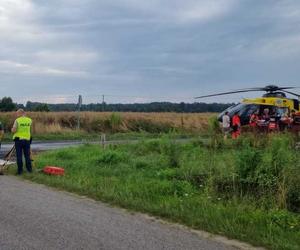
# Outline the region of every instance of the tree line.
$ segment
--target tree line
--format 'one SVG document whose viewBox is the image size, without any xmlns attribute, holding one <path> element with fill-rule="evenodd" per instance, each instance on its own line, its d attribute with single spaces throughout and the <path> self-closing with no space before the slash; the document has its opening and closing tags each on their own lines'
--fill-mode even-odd
<svg viewBox="0 0 300 250">
<path fill-rule="evenodd" d="M 83 104 L 80 108 L 81 111 L 114 112 L 166 112 L 189 113 L 219 112 L 220 112 L 226 109 L 234 103 L 201 103 L 197 102 L 193 103 L 188 103 L 180 102 L 182 103 L 160 102 L 153 102 L 151 103 L 143 103 L 121 104 L 109 104 L 105 103 L 89 104 Z M 26 105 L 14 103 L 11 97 L 5 97 L 0 100 L 0 112 L 6 112 L 13 111 L 19 108 L 23 108 L 28 111 L 32 111 L 47 112 L 51 111 L 55 112 L 72 111 L 77 111 L 79 108 L 77 104 L 70 103 L 68 104 L 49 104 L 36 102 L 32 102 L 28 101 Z"/>
<path fill-rule="evenodd" d="M 224 110 L 233 105 L 232 103 L 228 104 L 216 103 L 206 104 L 208 103 L 181 103 L 159 102 L 155 102 L 151 103 L 144 103 L 122 104 L 109 104 L 105 103 L 91 104 L 83 104 L 80 109 L 82 111 L 108 112 L 166 112 L 189 113 L 193 113 L 216 112 L 220 112 Z M 45 110 L 60 112 L 61 111 L 78 111 L 78 105 L 74 104 L 47 104 L 47 105 L 39 103 L 31 102 L 27 102 L 26 106 L 26 110 L 33 111 L 44 111 L 42 110 L 36 110 L 43 108 L 43 106 Z"/>
</svg>

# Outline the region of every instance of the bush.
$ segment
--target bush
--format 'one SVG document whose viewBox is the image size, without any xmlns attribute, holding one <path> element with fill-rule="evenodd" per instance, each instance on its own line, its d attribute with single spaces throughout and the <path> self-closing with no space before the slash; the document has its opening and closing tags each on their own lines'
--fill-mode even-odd
<svg viewBox="0 0 300 250">
<path fill-rule="evenodd" d="M 141 132 L 158 133 L 167 133 L 174 130 L 170 124 L 167 124 L 159 122 L 154 122 L 150 120 L 142 119 L 138 119 L 140 120 L 130 120 L 127 125 L 131 131 Z"/>
<path fill-rule="evenodd" d="M 216 116 L 213 116 L 209 118 L 208 122 L 208 126 L 209 134 L 212 136 L 216 134 L 221 133 L 220 123 L 219 122 Z"/>
<path fill-rule="evenodd" d="M 89 132 L 102 132 L 103 130 L 103 126 L 104 128 L 103 123 L 104 123 L 103 120 L 99 119 L 94 119 L 96 120 L 91 121 L 87 127 L 86 130 Z"/>
<path fill-rule="evenodd" d="M 140 169 L 147 169 L 151 168 L 151 164 L 147 161 L 139 160 L 134 163 L 135 168 L 139 170 Z"/>
<path fill-rule="evenodd" d="M 240 183 L 246 183 L 250 184 L 251 183 L 255 183 L 256 179 L 256 171 L 258 167 L 261 162 L 262 155 L 260 150 L 252 147 L 246 142 L 244 142 L 241 148 L 237 151 L 236 156 L 236 169 L 239 179 Z"/>
<path fill-rule="evenodd" d="M 221 132 L 220 124 L 216 116 L 213 116 L 209 118 L 208 123 L 208 129 L 210 141 L 209 143 L 210 147 L 214 149 L 221 148 L 224 146 L 224 140 Z"/>
<path fill-rule="evenodd" d="M 10 131 L 10 130 L 13 125 L 13 121 L 14 123 L 13 119 L 6 115 L 4 117 L 4 114 L 1 118 L 1 120 L 0 120 L 2 124 L 4 130 L 6 131 Z"/>
<path fill-rule="evenodd" d="M 120 115 L 116 113 L 112 113 L 110 117 L 110 121 L 111 129 L 112 132 L 118 132 L 120 129 L 120 127 L 122 123 L 122 119 Z"/>
<path fill-rule="evenodd" d="M 180 153 L 179 150 L 179 146 L 173 142 L 168 140 L 162 140 L 160 147 L 161 154 L 165 155 L 167 158 L 169 167 L 176 168 L 178 168 L 180 164 L 179 161 L 179 157 Z"/>
<path fill-rule="evenodd" d="M 143 141 L 137 145 L 133 145 L 135 148 L 135 153 L 138 155 L 143 155 L 149 153 L 161 153 L 160 148 L 160 140 L 156 139 L 151 139 L 153 140 Z"/>
<path fill-rule="evenodd" d="M 263 150 L 262 162 L 257 169 L 256 173 L 256 177 L 259 184 L 263 187 L 269 188 L 270 190 L 274 190 L 278 187 L 278 183 L 283 176 L 283 173 L 285 169 L 295 163 L 295 160 L 293 156 L 293 150 L 291 146 L 292 142 L 290 137 L 284 136 L 279 136 L 277 135 L 270 138 L 269 144 L 265 150 Z"/>
<path fill-rule="evenodd" d="M 105 164 L 110 165 L 116 164 L 120 162 L 126 162 L 128 159 L 127 155 L 119 152 L 113 151 L 106 151 L 96 160 L 96 164 L 99 165 Z"/>
<path fill-rule="evenodd" d="M 283 211 L 273 210 L 272 212 L 271 210 L 268 216 L 269 216 L 271 221 L 279 227 L 284 229 L 286 230 L 299 231 L 300 229 L 300 217 L 292 216 L 291 215 L 291 214 L 285 211 Z"/>
<path fill-rule="evenodd" d="M 299 179 L 300 175 L 300 166 L 299 162 L 288 169 L 285 170 L 284 177 L 285 182 L 284 182 L 286 190 L 286 198 L 285 196 L 286 202 L 286 208 L 287 208 L 292 211 L 299 212 L 300 212 L 300 183 Z"/>
</svg>

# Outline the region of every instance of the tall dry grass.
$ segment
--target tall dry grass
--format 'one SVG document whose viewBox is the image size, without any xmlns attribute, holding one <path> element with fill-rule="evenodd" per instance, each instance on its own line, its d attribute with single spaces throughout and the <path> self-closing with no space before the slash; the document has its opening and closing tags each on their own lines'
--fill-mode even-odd
<svg viewBox="0 0 300 250">
<path fill-rule="evenodd" d="M 95 112 L 82 112 L 80 116 L 81 131 L 92 132 L 136 132 L 140 131 L 151 132 L 168 132 L 173 130 L 185 132 L 200 132 L 205 131 L 208 127 L 208 119 L 215 114 L 210 113 L 194 114 L 183 113 L 185 114 L 173 113 L 127 113 Z M 47 113 L 43 112 L 31 112 L 27 115 L 33 119 L 33 132 L 38 134 L 57 133 L 61 133 L 73 131 L 77 128 L 77 124 L 78 114 L 75 112 L 51 112 Z M 3 124 L 6 130 L 10 130 L 15 118 L 15 113 L 0 113 L 0 120 Z"/>
</svg>

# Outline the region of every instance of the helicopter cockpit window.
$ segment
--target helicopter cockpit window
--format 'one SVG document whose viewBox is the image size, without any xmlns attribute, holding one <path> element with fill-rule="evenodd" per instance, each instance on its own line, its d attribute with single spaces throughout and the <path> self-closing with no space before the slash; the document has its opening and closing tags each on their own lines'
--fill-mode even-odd
<svg viewBox="0 0 300 250">
<path fill-rule="evenodd" d="M 278 117 L 282 117 L 288 115 L 289 111 L 289 109 L 287 108 L 277 108 L 275 112 L 275 116 Z"/>
<path fill-rule="evenodd" d="M 258 106 L 253 104 L 245 104 L 241 103 L 233 107 L 229 110 L 230 115 L 234 115 L 237 111 L 238 112 L 240 116 L 249 116 L 258 110 Z"/>
<path fill-rule="evenodd" d="M 241 119 L 242 124 L 246 124 L 249 122 L 250 118 L 251 115 L 257 111 L 259 111 L 259 106 L 254 104 L 250 104 L 240 103 L 229 108 L 221 114 L 219 116 L 219 120 L 220 122 L 225 112 L 228 110 L 230 118 L 231 116 L 232 118 L 237 111 Z"/>
<path fill-rule="evenodd" d="M 239 104 L 238 104 L 232 107 L 227 110 L 229 112 L 230 116 L 232 116 L 237 112 L 239 112 L 239 114 L 243 113 L 243 112 L 245 109 L 247 105 L 242 103 L 241 103 Z"/>
<path fill-rule="evenodd" d="M 256 105 L 248 105 L 248 110 L 247 108 L 246 116 L 250 117 L 251 115 L 258 111 L 259 111 L 259 107 Z"/>
</svg>

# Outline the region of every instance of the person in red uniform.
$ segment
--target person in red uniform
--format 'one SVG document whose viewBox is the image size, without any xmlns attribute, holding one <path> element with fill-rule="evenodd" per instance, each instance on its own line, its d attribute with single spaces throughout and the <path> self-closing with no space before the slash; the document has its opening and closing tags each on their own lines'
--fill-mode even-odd
<svg viewBox="0 0 300 250">
<path fill-rule="evenodd" d="M 238 112 L 236 112 L 232 119 L 232 128 L 233 132 L 232 133 L 232 137 L 233 139 L 237 139 L 240 136 L 241 132 L 241 123 L 240 118 Z"/>
<path fill-rule="evenodd" d="M 259 112 L 257 111 L 250 116 L 250 120 L 249 124 L 252 129 L 255 130 L 257 126 L 257 123 L 259 119 L 259 114 L 258 116 Z"/>
</svg>

